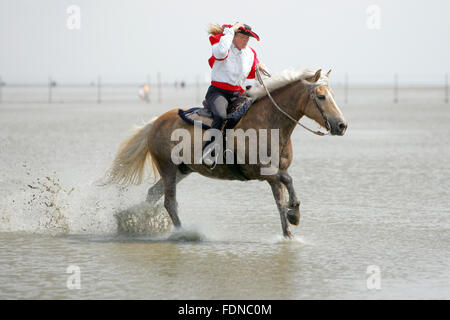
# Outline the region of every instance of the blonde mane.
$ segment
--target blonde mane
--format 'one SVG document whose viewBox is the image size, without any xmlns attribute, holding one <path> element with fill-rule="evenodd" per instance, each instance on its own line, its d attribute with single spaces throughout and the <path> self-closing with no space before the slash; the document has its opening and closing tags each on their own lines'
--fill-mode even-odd
<svg viewBox="0 0 450 320">
<path fill-rule="evenodd" d="M 289 84 L 300 80 L 304 80 L 310 77 L 314 76 L 317 70 L 309 68 L 299 70 L 287 69 L 269 78 L 264 80 L 264 84 L 270 92 L 274 91 Z M 253 87 L 246 91 L 247 95 L 254 99 L 258 99 L 267 95 L 266 91 L 262 85 L 257 86 Z M 322 71 L 320 79 L 315 84 L 321 84 L 328 85 L 328 78 Z"/>
</svg>

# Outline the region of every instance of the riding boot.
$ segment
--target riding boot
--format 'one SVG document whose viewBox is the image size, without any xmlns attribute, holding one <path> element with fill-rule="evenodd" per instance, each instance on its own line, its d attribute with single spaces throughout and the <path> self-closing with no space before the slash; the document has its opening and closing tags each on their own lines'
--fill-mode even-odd
<svg viewBox="0 0 450 320">
<path fill-rule="evenodd" d="M 219 151 L 216 155 L 216 142 L 214 137 L 214 140 L 207 141 L 204 146 L 203 149 L 203 154 L 201 159 L 204 164 L 213 169 L 214 168 L 217 161 L 218 156 L 222 153 L 220 152 Z M 218 117 L 214 117 L 213 124 L 212 122 L 211 128 L 216 129 L 222 131 L 223 126 L 225 121 L 222 118 Z"/>
</svg>

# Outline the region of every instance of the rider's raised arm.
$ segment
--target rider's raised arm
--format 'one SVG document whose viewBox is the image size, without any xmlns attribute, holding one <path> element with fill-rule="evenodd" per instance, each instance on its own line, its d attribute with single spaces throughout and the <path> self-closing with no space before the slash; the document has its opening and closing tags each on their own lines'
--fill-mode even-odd
<svg viewBox="0 0 450 320">
<path fill-rule="evenodd" d="M 225 28 L 223 32 L 224 35 L 220 38 L 220 41 L 212 46 L 212 53 L 216 59 L 224 59 L 227 57 L 229 49 L 233 41 L 234 34 L 234 30 L 230 27 L 231 28 Z"/>
</svg>

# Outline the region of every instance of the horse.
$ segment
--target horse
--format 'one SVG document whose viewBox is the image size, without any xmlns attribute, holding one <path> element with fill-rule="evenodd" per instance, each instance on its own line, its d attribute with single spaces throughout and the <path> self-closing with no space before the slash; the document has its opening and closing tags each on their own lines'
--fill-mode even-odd
<svg viewBox="0 0 450 320">
<path fill-rule="evenodd" d="M 330 73 L 322 74 L 322 70 L 305 69 L 296 71 L 288 70 L 265 80 L 265 90 L 260 86 L 247 90 L 247 94 L 255 100 L 246 113 L 237 123 L 233 129 L 238 130 L 263 129 L 278 130 L 278 154 L 276 165 L 265 163 L 259 158 L 256 163 L 245 162 L 235 166 L 246 180 L 254 180 L 265 181 L 270 185 L 280 217 L 283 236 L 288 239 L 293 237 L 288 224 L 298 225 L 300 218 L 300 202 L 295 191 L 292 177 L 287 172 L 293 158 L 291 134 L 301 118 L 305 116 L 315 121 L 331 135 L 343 136 L 348 125 L 335 100 L 335 94 L 328 85 Z M 243 180 L 231 170 L 231 166 L 219 162 L 212 168 L 194 159 L 195 152 L 188 152 L 187 157 L 192 160 L 179 163 L 173 162 L 172 151 L 177 144 L 172 135 L 175 130 L 182 129 L 192 135 L 197 128 L 181 119 L 176 109 L 172 109 L 138 128 L 135 133 L 121 144 L 114 160 L 107 174 L 107 183 L 130 184 L 141 184 L 147 170 L 160 177 L 148 191 L 146 201 L 153 206 L 164 195 L 164 206 L 168 213 L 175 229 L 181 228 L 176 197 L 177 184 L 191 173 L 196 172 L 205 177 L 230 180 Z M 248 149 L 249 141 L 241 142 L 240 147 L 247 160 L 251 156 Z M 258 144 L 257 148 L 277 149 L 268 143 L 265 147 Z M 269 167 L 274 170 L 268 174 L 261 171 Z M 290 199 L 286 202 L 286 189 Z M 189 146 L 194 150 L 194 142 Z M 276 100 L 277 108 L 273 107 Z M 150 170 L 145 169 L 151 164 Z M 234 143 L 238 138 L 233 137 Z M 275 136 L 272 132 L 269 136 Z"/>
</svg>

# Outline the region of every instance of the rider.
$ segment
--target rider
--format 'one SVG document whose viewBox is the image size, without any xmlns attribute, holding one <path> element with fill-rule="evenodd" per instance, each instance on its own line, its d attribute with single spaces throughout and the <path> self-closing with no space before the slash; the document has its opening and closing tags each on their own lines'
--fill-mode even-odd
<svg viewBox="0 0 450 320">
<path fill-rule="evenodd" d="M 212 68 L 211 79 L 211 84 L 207 92 L 205 99 L 213 116 L 212 128 L 221 130 L 227 115 L 227 107 L 241 95 L 244 91 L 243 86 L 246 79 L 255 79 L 256 66 L 260 69 L 265 70 L 265 66 L 260 63 L 254 50 L 247 46 L 250 37 L 254 37 L 259 41 L 258 35 L 254 33 L 249 25 L 238 22 L 233 25 L 223 25 L 221 28 L 217 25 L 211 25 L 209 32 L 211 35 L 209 39 L 212 46 L 212 55 L 208 62 Z M 205 157 L 214 149 L 214 144 L 212 143 L 205 148 L 202 159 L 206 161 Z M 208 165 L 212 165 L 213 163 L 204 162 Z"/>
</svg>

